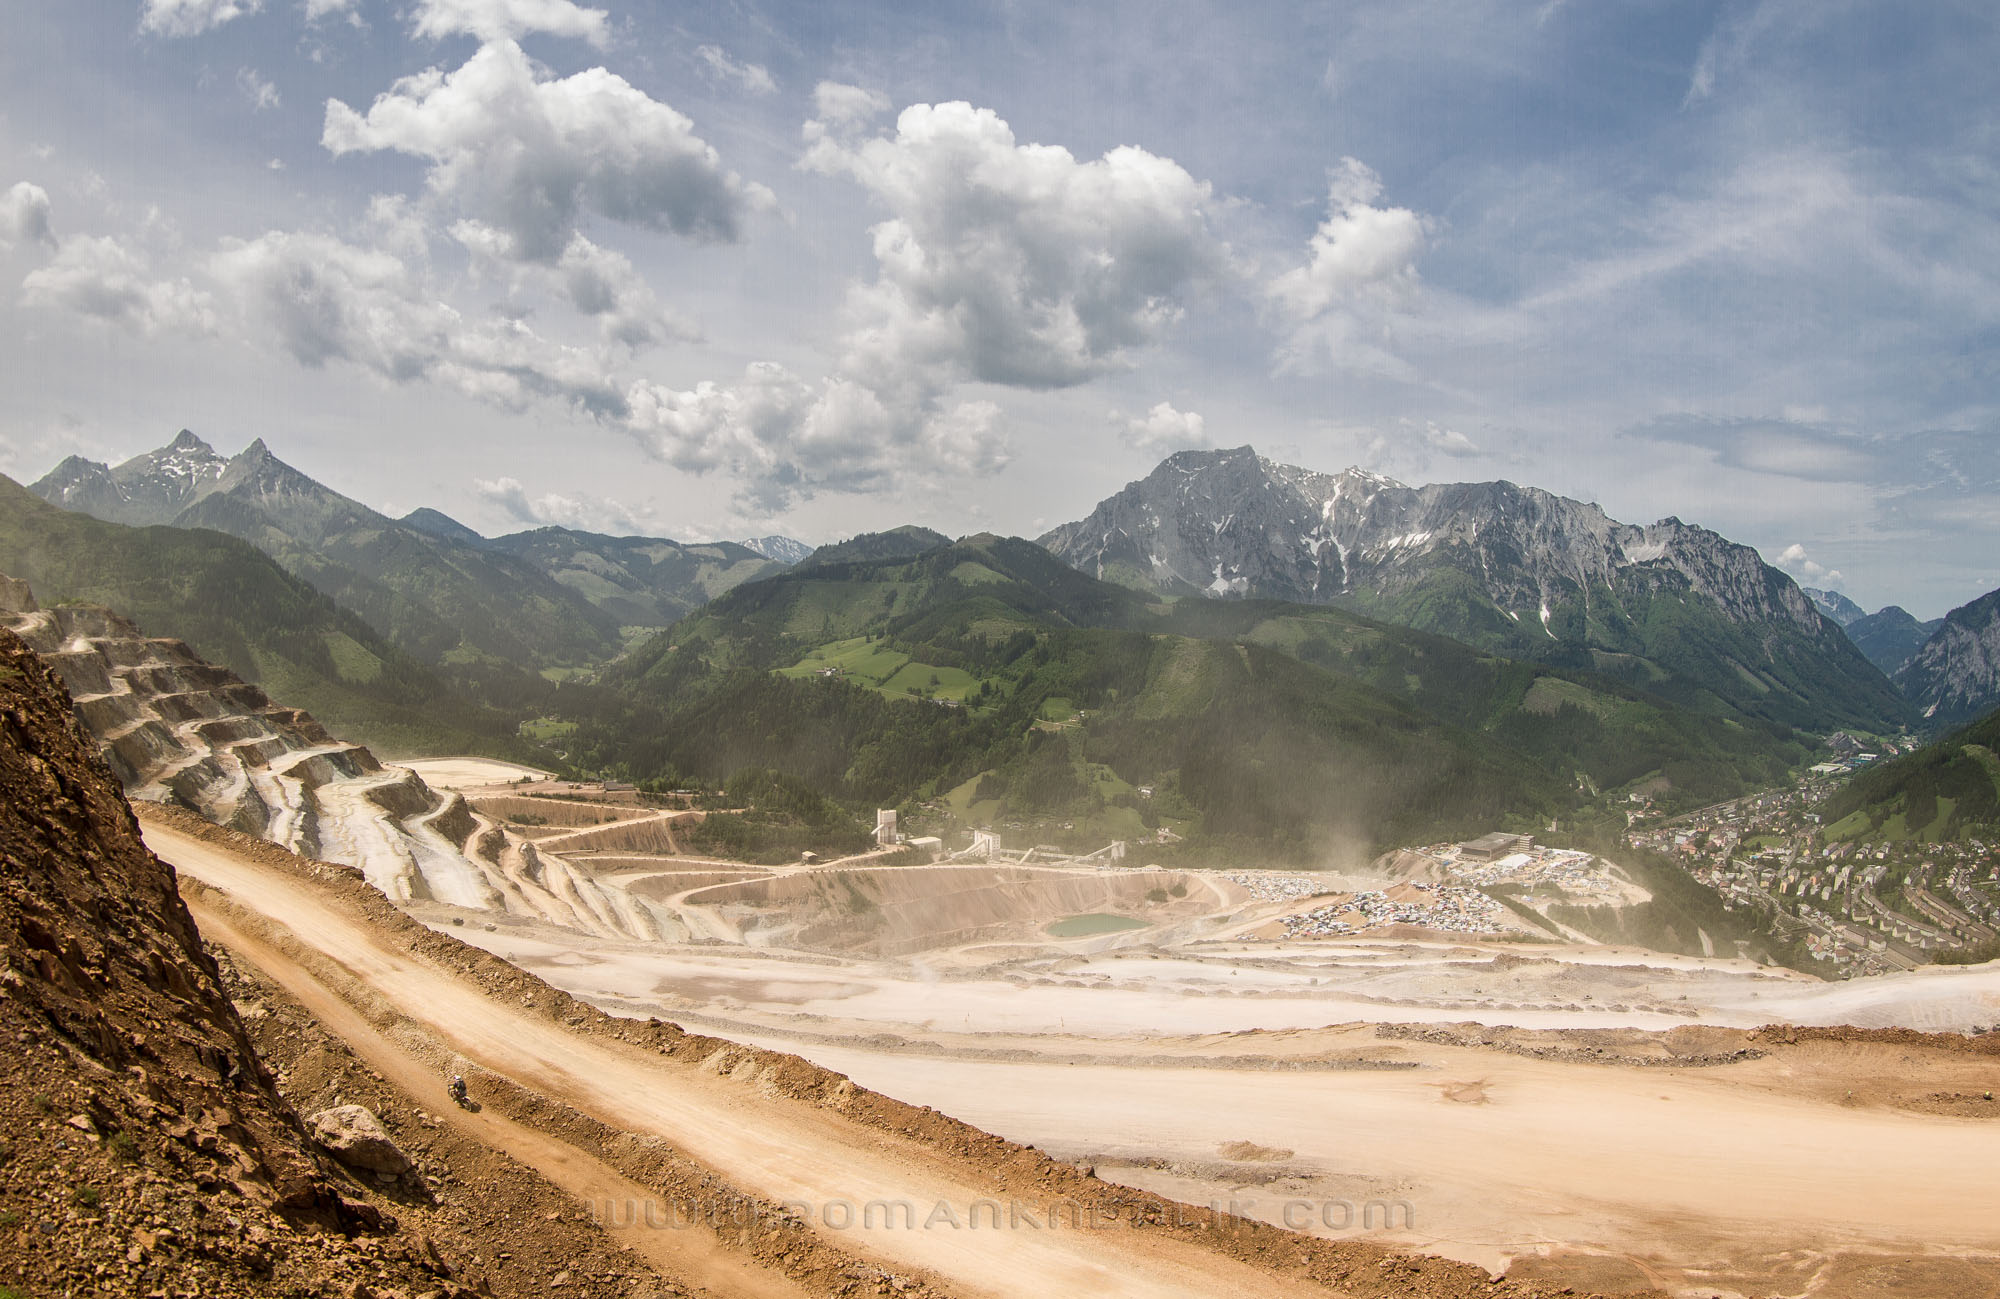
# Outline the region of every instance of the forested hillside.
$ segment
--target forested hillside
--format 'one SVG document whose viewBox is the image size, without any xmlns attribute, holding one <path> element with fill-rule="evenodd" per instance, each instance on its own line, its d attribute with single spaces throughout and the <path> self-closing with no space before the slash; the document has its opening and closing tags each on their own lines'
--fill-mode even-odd
<svg viewBox="0 0 2000 1299">
<path fill-rule="evenodd" d="M 1642 788 L 1662 801 L 1695 804 L 1779 779 L 1809 751 L 1805 739 L 1774 723 L 1696 714 L 1609 679 L 1522 663 L 1336 609 L 1263 602 L 1166 601 L 1084 576 L 1024 540 L 977 536 L 909 556 L 814 563 L 731 591 L 633 653 L 595 689 L 561 692 L 575 761 L 646 781 L 715 783 L 743 769 L 773 769 L 856 805 L 901 803 L 962 821 L 1011 822 L 1044 837 L 1176 833 L 1195 851 L 1251 842 L 1296 860 L 1508 824 L 1532 825 L 1617 789 Z"/>
<path fill-rule="evenodd" d="M 149 634 L 186 640 L 204 658 L 224 664 L 284 704 L 309 710 L 339 735 L 394 753 L 479 751 L 504 755 L 521 753 L 514 717 L 476 705 L 446 687 L 433 671 L 387 643 L 364 623 L 247 543 L 209 530 L 166 527 L 128 527 L 53 507 L 11 480 L 0 476 L 0 572 L 28 581 L 41 604 L 83 601 L 107 606 L 138 623 Z"/>
</svg>

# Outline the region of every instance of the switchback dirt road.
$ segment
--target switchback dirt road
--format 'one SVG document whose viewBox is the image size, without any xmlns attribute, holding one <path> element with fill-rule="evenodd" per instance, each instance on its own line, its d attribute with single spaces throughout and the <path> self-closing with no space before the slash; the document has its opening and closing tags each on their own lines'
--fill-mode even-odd
<svg viewBox="0 0 2000 1299">
<path fill-rule="evenodd" d="M 852 1121 L 835 1110 L 761 1089 L 755 1070 L 706 1069 L 660 1061 L 627 1044 L 574 1031 L 540 1014 L 500 1003 L 473 980 L 405 948 L 408 941 L 365 919 L 334 888 L 242 853 L 179 832 L 148 818 L 146 841 L 165 861 L 283 933 L 289 941 L 265 941 L 211 900 L 193 908 L 206 932 L 318 1010 L 331 1028 L 371 1062 L 395 1068 L 412 1036 L 430 1039 L 475 1065 L 623 1131 L 664 1138 L 743 1191 L 804 1210 L 841 1248 L 896 1272 L 927 1278 L 947 1293 L 965 1295 L 1269 1296 L 1275 1283 L 1294 1295 L 1345 1293 L 1312 1283 L 1296 1270 L 1257 1266 L 1191 1241 L 1145 1231 L 1032 1228 L 975 1214 L 974 1203 L 1008 1198 L 999 1174 L 943 1156 L 920 1143 Z M 558 1164 L 545 1144 L 495 1123 L 482 1136 L 515 1158 L 585 1192 L 604 1183 L 602 1171 Z M 682 1255 L 676 1262 L 722 1293 L 778 1292 L 739 1266 Z M 858 1209 L 869 1204 L 912 1205 L 918 1227 L 862 1217 Z M 302 943 L 311 960 L 291 954 Z"/>
</svg>

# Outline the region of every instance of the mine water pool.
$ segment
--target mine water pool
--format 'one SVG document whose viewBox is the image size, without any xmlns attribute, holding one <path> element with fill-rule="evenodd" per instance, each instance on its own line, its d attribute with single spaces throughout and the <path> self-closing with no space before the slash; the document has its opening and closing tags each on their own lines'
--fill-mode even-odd
<svg viewBox="0 0 2000 1299">
<path fill-rule="evenodd" d="M 1148 927 L 1147 922 L 1129 917 L 1103 913 L 1088 913 L 1066 917 L 1048 925 L 1045 932 L 1056 938 L 1080 937 Z"/>
</svg>

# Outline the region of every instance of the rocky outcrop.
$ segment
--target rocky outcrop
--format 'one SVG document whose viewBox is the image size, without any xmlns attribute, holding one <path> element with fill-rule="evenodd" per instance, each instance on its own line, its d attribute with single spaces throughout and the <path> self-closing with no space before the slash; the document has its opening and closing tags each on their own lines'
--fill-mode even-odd
<svg viewBox="0 0 2000 1299">
<path fill-rule="evenodd" d="M 1612 520 L 1597 506 L 1506 482 L 1409 486 L 1357 469 L 1328 474 L 1272 462 L 1244 449 L 1179 453 L 1098 506 L 1087 518 L 1046 533 L 1040 543 L 1074 567 L 1107 580 L 1161 593 L 1335 604 L 1516 656 L 1622 675 L 1655 690 L 1665 678 L 1682 678 L 1687 698 L 1719 697 L 1746 712 L 1802 725 L 1892 724 L 1903 711 L 1895 692 L 1803 591 L 1750 548 L 1671 517 L 1642 527 Z"/>
<path fill-rule="evenodd" d="M 399 1147 L 371 1110 L 359 1104 L 346 1104 L 319 1111 L 307 1119 L 311 1136 L 341 1164 L 395 1180 L 413 1172 L 414 1166 L 408 1155 Z"/>
<path fill-rule="evenodd" d="M 1936 632 L 1919 648 L 1895 679 L 1926 720 L 1941 725 L 1970 720 L 2000 706 L 2000 589 L 1951 611 Z"/>
<path fill-rule="evenodd" d="M 9 1059 L 72 1075 L 88 1060 L 97 1078 L 123 1096 L 122 1080 L 136 1080 L 137 1096 L 105 1100 L 75 1128 L 108 1137 L 134 1121 L 128 1103 L 142 1115 L 208 1116 L 211 1131 L 224 1134 L 239 1177 L 280 1201 L 306 1207 L 325 1198 L 323 1180 L 303 1146 L 300 1126 L 258 1061 L 178 893 L 173 874 L 146 850 L 115 778 L 80 730 L 58 677 L 16 635 L 0 629 L 0 851 L 0 980 Z M 50 1090 L 54 1079 L 41 1077 L 16 1095 Z"/>
</svg>

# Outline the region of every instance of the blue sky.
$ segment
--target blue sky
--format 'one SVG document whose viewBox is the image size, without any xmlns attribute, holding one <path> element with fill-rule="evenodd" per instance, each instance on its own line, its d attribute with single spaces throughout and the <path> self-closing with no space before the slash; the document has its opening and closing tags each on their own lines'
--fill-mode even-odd
<svg viewBox="0 0 2000 1299">
<path fill-rule="evenodd" d="M 228 453 L 259 436 L 308 473 L 392 513 L 431 504 L 491 534 L 543 521 L 688 538 L 786 532 L 815 541 L 902 522 L 1030 535 L 1074 517 L 1176 448 L 1244 445 L 1316 469 L 1357 463 L 1411 482 L 1504 478 L 1591 500 L 1628 522 L 1674 514 L 1755 546 L 1802 580 L 1930 617 L 2000 585 L 2000 129 L 1994 12 L 1984 4 L 1727 3 L 1005 4 L 588 5 L 573 0 L 111 0 L 10 6 L 0 73 L 0 471 L 28 481 L 69 453 L 121 459 L 190 426 Z"/>
</svg>

